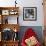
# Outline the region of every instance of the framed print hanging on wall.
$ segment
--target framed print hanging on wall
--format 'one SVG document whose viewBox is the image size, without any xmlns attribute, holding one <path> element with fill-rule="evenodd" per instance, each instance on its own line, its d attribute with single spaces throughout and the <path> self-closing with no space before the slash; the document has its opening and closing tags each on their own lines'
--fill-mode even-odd
<svg viewBox="0 0 46 46">
<path fill-rule="evenodd" d="M 35 7 L 23 7 L 23 20 L 26 21 L 36 21 L 37 19 L 37 8 Z"/>
</svg>

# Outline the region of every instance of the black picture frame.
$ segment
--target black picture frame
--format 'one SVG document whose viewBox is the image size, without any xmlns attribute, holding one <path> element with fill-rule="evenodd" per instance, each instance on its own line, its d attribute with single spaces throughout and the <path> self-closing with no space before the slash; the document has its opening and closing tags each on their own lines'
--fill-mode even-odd
<svg viewBox="0 0 46 46">
<path fill-rule="evenodd" d="M 37 7 L 23 7 L 23 20 L 26 21 L 36 21 L 37 19 Z"/>
</svg>

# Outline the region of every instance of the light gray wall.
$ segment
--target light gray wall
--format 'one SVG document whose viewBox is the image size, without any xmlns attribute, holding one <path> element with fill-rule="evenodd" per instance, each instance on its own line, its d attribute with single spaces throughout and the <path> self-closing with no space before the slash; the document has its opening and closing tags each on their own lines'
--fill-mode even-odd
<svg viewBox="0 0 46 46">
<path fill-rule="evenodd" d="M 18 22 L 20 23 L 19 24 L 22 26 L 43 26 L 43 19 L 44 15 L 43 17 L 43 11 L 42 0 L 21 0 L 17 3 L 20 5 L 20 13 L 19 20 L 22 20 Z M 37 21 L 24 21 L 23 18 L 23 7 L 37 7 Z M 19 2 L 20 2 L 20 3 L 19 4 Z"/>
</svg>

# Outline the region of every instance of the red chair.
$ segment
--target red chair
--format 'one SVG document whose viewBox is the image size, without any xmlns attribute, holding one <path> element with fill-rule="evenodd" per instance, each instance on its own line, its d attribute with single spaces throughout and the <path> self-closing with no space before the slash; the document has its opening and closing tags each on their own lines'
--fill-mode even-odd
<svg viewBox="0 0 46 46">
<path fill-rule="evenodd" d="M 32 30 L 34 29 L 28 28 L 30 29 L 27 29 L 25 33 L 23 38 L 22 39 L 21 46 L 27 46 L 27 43 L 26 45 L 25 40 L 33 36 L 37 39 L 38 42 L 37 43 L 35 46 L 41 46 L 40 42 L 38 41 L 36 33 Z"/>
</svg>

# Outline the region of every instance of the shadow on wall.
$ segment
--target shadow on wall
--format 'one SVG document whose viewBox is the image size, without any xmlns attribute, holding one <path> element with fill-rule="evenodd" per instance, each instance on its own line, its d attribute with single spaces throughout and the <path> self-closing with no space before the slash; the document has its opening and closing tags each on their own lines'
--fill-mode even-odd
<svg viewBox="0 0 46 46">
<path fill-rule="evenodd" d="M 19 35 L 20 43 L 22 39 L 26 30 L 29 28 L 31 28 L 35 31 L 40 42 L 43 43 L 43 36 L 41 35 L 43 35 L 42 31 L 43 33 L 42 26 L 21 26 L 20 29 Z"/>
</svg>

